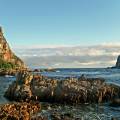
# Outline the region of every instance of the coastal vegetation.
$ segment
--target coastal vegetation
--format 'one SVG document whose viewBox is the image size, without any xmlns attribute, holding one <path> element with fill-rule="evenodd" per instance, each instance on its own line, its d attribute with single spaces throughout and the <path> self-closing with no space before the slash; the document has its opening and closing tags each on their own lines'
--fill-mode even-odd
<svg viewBox="0 0 120 120">
<path fill-rule="evenodd" d="M 25 64 L 24 63 L 20 58 L 16 56 L 10 48 L 8 43 L 7 42 L 3 34 L 2 27 L 0 27 L 0 74 L 1 76 L 6 75 L 15 75 L 18 71 L 19 70 L 22 68 L 22 69 L 25 68 Z"/>
<path fill-rule="evenodd" d="M 6 97 L 9 99 L 19 101 L 24 100 L 22 101 L 31 100 L 38 100 L 44 102 L 50 102 L 65 103 L 70 104 L 89 103 L 98 103 L 109 102 L 113 100 L 115 98 L 120 98 L 120 87 L 116 85 L 106 83 L 104 79 L 98 78 L 87 78 L 82 76 L 79 78 L 67 78 L 61 81 L 62 80 L 58 80 L 55 78 L 50 78 L 39 75 L 33 75 L 32 73 L 25 71 L 20 71 L 18 74 L 16 81 L 11 84 L 5 94 L 5 98 Z"/>
<path fill-rule="evenodd" d="M 5 60 L 0 59 L 0 69 L 8 70 L 13 69 L 16 67 L 13 63 L 4 61 Z"/>
</svg>

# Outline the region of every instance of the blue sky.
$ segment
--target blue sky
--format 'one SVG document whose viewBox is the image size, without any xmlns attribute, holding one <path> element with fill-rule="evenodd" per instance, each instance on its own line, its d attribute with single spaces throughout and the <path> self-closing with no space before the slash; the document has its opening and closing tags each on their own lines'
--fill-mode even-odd
<svg viewBox="0 0 120 120">
<path fill-rule="evenodd" d="M 116 43 L 120 41 L 120 0 L 0 0 L 0 25 L 4 27 L 5 35 L 8 41 L 12 46 L 13 47 L 21 45 L 29 46 L 36 45 L 47 45 L 45 44 L 52 45 L 92 45 L 106 43 Z"/>
</svg>

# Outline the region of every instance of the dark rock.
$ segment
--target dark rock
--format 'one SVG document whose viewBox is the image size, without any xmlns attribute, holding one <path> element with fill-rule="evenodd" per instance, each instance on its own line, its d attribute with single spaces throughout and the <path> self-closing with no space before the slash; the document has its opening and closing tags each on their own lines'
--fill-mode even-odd
<svg viewBox="0 0 120 120">
<path fill-rule="evenodd" d="M 51 115 L 51 119 L 54 120 L 74 120 L 74 119 L 71 113 L 62 114 L 58 112 L 53 112 Z"/>
<path fill-rule="evenodd" d="M 116 85 L 112 84 L 109 84 L 105 83 L 105 80 L 100 78 L 86 78 L 82 80 L 82 76 L 80 80 L 78 80 L 73 78 L 71 79 L 66 79 L 61 81 L 53 78 L 49 78 L 39 75 L 33 75 L 30 73 L 26 71 L 22 71 L 18 74 L 16 82 L 13 82 L 8 89 L 5 94 L 5 95 L 8 99 L 17 100 L 17 101 L 22 100 L 30 99 L 39 100 L 45 102 L 55 102 L 71 104 L 76 103 L 74 104 L 85 103 L 99 103 L 104 102 L 111 101 L 115 98 L 120 98 L 120 87 Z"/>
<path fill-rule="evenodd" d="M 112 118 L 110 119 L 112 120 L 119 120 L 119 118 L 114 117 Z"/>
<path fill-rule="evenodd" d="M 115 107 L 119 107 L 120 105 L 120 99 L 116 99 L 112 100 L 112 102 L 110 104 L 110 106 Z"/>
<path fill-rule="evenodd" d="M 40 70 L 38 69 L 34 69 L 33 72 L 40 72 Z"/>
<path fill-rule="evenodd" d="M 114 67 L 119 68 L 120 68 L 120 54 L 117 59 L 116 66 Z"/>
<path fill-rule="evenodd" d="M 33 75 L 26 71 L 20 71 L 17 75 L 17 77 L 16 81 L 11 84 L 13 85 L 10 85 L 6 93 L 5 92 L 5 96 L 7 96 L 10 100 L 15 99 L 17 101 L 25 100 L 23 101 L 30 99 L 32 96 L 30 85 L 31 83 L 32 78 L 33 80 Z"/>
<path fill-rule="evenodd" d="M 56 72 L 56 69 L 50 68 L 46 68 L 48 69 L 40 69 L 40 72 Z"/>
</svg>

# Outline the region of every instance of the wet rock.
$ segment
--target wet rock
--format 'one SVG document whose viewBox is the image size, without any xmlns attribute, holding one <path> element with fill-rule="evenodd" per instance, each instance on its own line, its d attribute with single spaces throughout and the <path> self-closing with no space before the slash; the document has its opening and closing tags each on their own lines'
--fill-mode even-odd
<svg viewBox="0 0 120 120">
<path fill-rule="evenodd" d="M 63 114 L 59 112 L 55 112 L 51 114 L 51 119 L 54 120 L 73 120 L 75 118 L 69 113 Z"/>
<path fill-rule="evenodd" d="M 23 101 L 30 99 L 32 97 L 32 93 L 30 85 L 31 83 L 32 78 L 33 80 L 33 75 L 26 71 L 20 71 L 17 76 L 16 82 L 15 80 L 12 84 L 12 86 L 11 84 L 5 94 L 5 97 L 9 98 L 11 100 L 13 99 L 17 101 L 25 100 Z"/>
<path fill-rule="evenodd" d="M 114 117 L 112 118 L 110 119 L 112 120 L 119 120 L 119 118 Z"/>
<path fill-rule="evenodd" d="M 115 99 L 111 101 L 110 106 L 115 107 L 119 107 L 120 105 L 120 99 Z"/>
<path fill-rule="evenodd" d="M 19 71 L 14 69 L 10 69 L 6 70 L 2 69 L 0 71 L 0 76 L 7 76 L 5 75 L 15 76 L 18 72 Z"/>
<path fill-rule="evenodd" d="M 38 69 L 34 69 L 33 72 L 40 72 L 40 70 Z"/>
<path fill-rule="evenodd" d="M 13 100 L 26 100 L 30 99 L 39 100 L 45 102 L 55 102 L 71 104 L 88 103 L 98 103 L 110 101 L 114 99 L 115 98 L 120 98 L 120 87 L 116 85 L 105 83 L 105 80 L 101 78 L 90 78 L 78 79 L 74 78 L 66 79 L 62 80 L 62 81 L 54 79 L 55 78 L 50 78 L 39 75 L 32 75 L 31 73 L 24 71 L 20 71 L 17 77 L 16 83 L 15 81 L 8 89 L 5 94 L 6 97 Z"/>
<path fill-rule="evenodd" d="M 32 120 L 49 120 L 48 117 L 40 115 L 36 116 L 35 116 L 30 119 Z"/>
</svg>

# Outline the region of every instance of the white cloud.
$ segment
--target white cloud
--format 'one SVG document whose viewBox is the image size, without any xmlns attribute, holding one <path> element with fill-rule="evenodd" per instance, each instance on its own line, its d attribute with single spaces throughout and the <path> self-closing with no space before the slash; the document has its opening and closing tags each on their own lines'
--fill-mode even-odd
<svg viewBox="0 0 120 120">
<path fill-rule="evenodd" d="M 68 47 L 72 47 L 72 45 L 48 45 L 50 44 L 44 45 L 45 44 L 41 45 L 30 45 L 32 46 L 21 45 L 13 47 L 13 49 L 23 49 L 21 48 L 26 49 L 36 49 L 49 48 L 55 48 Z"/>
<path fill-rule="evenodd" d="M 25 62 L 29 65 L 37 66 L 50 67 L 101 67 L 114 66 L 116 61 L 117 56 L 120 54 L 120 44 L 113 44 L 109 43 L 108 44 L 89 46 L 74 46 L 62 45 L 44 46 L 39 46 L 29 48 L 25 47 L 14 49 L 17 54 L 18 55 L 25 60 Z"/>
</svg>

